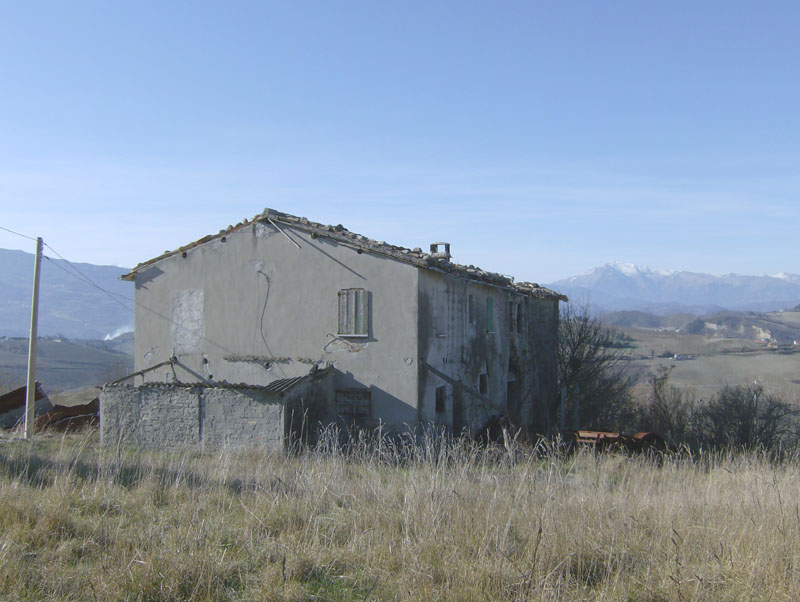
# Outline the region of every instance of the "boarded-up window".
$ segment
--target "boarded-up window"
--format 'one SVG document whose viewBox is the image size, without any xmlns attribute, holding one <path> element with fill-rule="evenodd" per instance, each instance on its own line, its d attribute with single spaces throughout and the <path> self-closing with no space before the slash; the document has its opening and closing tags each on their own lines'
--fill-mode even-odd
<svg viewBox="0 0 800 602">
<path fill-rule="evenodd" d="M 348 336 L 368 336 L 369 330 L 368 299 L 368 293 L 363 289 L 345 289 L 338 292 L 338 334 Z"/>
<path fill-rule="evenodd" d="M 172 304 L 171 319 L 170 327 L 173 346 L 175 353 L 192 353 L 197 352 L 202 342 L 204 334 L 204 292 L 201 288 L 175 291 Z"/>
<path fill-rule="evenodd" d="M 489 334 L 495 331 L 494 322 L 494 299 L 490 297 L 486 299 L 486 329 Z"/>
<path fill-rule="evenodd" d="M 372 410 L 371 393 L 370 389 L 359 388 L 355 389 L 341 389 L 336 391 L 336 408 L 338 416 L 350 424 L 367 427 L 371 426 L 372 414 Z"/>
</svg>

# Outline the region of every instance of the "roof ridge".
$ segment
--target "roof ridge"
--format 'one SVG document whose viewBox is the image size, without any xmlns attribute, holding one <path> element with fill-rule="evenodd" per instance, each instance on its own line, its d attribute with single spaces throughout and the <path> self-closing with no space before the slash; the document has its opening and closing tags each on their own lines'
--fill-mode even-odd
<svg viewBox="0 0 800 602">
<path fill-rule="evenodd" d="M 305 217 L 300 217 L 270 208 L 265 208 L 262 212 L 235 225 L 230 225 L 215 235 L 208 235 L 188 244 L 137 265 L 122 279 L 132 280 L 138 270 L 176 254 L 185 252 L 200 245 L 261 222 L 280 223 L 295 227 L 311 233 L 312 237 L 323 236 L 357 248 L 362 251 L 383 255 L 412 264 L 417 267 L 445 273 L 486 284 L 512 290 L 535 297 L 554 298 L 566 301 L 566 296 L 541 286 L 537 283 L 525 282 L 515 283 L 512 277 L 482 269 L 473 265 L 463 265 L 453 262 L 447 257 L 432 253 L 427 253 L 418 247 L 412 249 L 375 240 L 349 230 L 341 224 L 335 226 L 312 221 Z"/>
</svg>

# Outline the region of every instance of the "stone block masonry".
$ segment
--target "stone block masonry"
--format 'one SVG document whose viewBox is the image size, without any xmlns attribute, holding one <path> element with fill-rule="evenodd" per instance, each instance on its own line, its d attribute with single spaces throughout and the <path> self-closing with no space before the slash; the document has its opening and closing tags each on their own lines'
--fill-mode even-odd
<svg viewBox="0 0 800 602">
<path fill-rule="evenodd" d="M 236 386 L 214 387 L 195 385 L 153 384 L 137 387 L 118 385 L 104 387 L 100 399 L 101 444 L 107 446 L 121 445 L 165 449 L 197 448 L 212 449 L 247 446 L 284 449 L 286 434 L 283 399 L 278 395 L 258 387 Z"/>
<path fill-rule="evenodd" d="M 203 444 L 205 448 L 216 448 L 236 446 L 266 447 L 276 449 L 283 448 L 285 434 L 284 405 L 278 400 L 264 399 L 265 394 L 255 389 L 234 390 L 230 389 L 205 389 L 200 403 Z"/>
</svg>

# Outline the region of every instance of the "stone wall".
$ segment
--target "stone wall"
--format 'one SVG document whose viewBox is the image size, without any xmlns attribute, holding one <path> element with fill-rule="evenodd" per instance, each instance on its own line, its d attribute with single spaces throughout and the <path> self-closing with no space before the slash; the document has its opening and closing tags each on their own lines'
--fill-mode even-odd
<svg viewBox="0 0 800 602">
<path fill-rule="evenodd" d="M 100 422 L 101 444 L 107 446 L 138 446 L 162 449 L 177 449 L 191 447 L 206 449 L 217 449 L 225 447 L 264 447 L 272 449 L 282 449 L 300 439 L 313 443 L 312 431 L 320 424 L 330 420 L 330 401 L 333 396 L 334 369 L 313 370 L 305 378 L 277 381 L 269 386 L 149 383 L 141 386 L 106 385 L 100 396 Z"/>
<path fill-rule="evenodd" d="M 285 430 L 283 405 L 274 395 L 270 396 L 255 388 L 239 389 L 217 389 L 207 388 L 201 398 L 202 432 L 203 447 L 208 448 L 254 446 L 278 449 L 283 448 Z"/>
<path fill-rule="evenodd" d="M 285 428 L 282 399 L 276 394 L 257 387 L 215 387 L 175 384 L 134 386 L 105 386 L 100 397 L 101 429 L 101 444 L 106 446 L 127 445 L 164 449 L 177 449 L 191 447 L 210 449 L 233 446 L 261 446 L 276 449 L 283 449 Z"/>
</svg>

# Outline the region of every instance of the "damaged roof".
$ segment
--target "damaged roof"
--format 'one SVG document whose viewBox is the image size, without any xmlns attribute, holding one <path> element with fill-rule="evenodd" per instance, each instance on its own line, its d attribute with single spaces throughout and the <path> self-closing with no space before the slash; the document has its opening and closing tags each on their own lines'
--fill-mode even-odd
<svg viewBox="0 0 800 602">
<path fill-rule="evenodd" d="M 335 226 L 313 222 L 304 217 L 299 217 L 268 208 L 263 212 L 234 226 L 230 226 L 216 234 L 206 236 L 172 251 L 167 251 L 159 256 L 139 264 L 127 274 L 122 276 L 122 280 L 133 280 L 138 272 L 164 259 L 248 228 L 253 228 L 257 224 L 271 224 L 275 227 L 285 226 L 311 234 L 312 238 L 323 237 L 360 251 L 388 257 L 411 264 L 417 267 L 450 274 L 459 277 L 513 290 L 519 293 L 539 298 L 549 298 L 567 301 L 566 296 L 535 283 L 525 282 L 516 283 L 511 277 L 496 273 L 486 271 L 471 265 L 467 266 L 453 263 L 447 254 L 424 252 L 421 248 L 410 249 L 375 240 L 350 231 L 340 224 Z"/>
<path fill-rule="evenodd" d="M 226 381 L 184 382 L 146 382 L 140 385 L 132 385 L 119 382 L 104 384 L 103 389 L 125 388 L 130 389 L 192 389 L 196 388 L 207 389 L 255 390 L 277 394 L 282 396 L 303 382 L 314 381 L 332 374 L 334 369 L 331 364 L 323 368 L 312 367 L 308 373 L 297 377 L 279 379 L 272 381 L 266 385 L 257 385 L 245 383 L 230 383 Z"/>
</svg>

